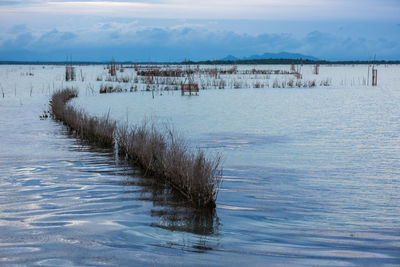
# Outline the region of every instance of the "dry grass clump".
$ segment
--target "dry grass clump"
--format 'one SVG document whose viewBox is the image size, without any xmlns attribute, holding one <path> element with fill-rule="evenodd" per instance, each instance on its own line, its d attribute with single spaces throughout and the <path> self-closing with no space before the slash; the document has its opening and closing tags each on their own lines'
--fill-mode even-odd
<svg viewBox="0 0 400 267">
<path fill-rule="evenodd" d="M 123 76 L 119 78 L 118 81 L 119 82 L 127 83 L 130 82 L 131 78 L 128 76 Z"/>
<path fill-rule="evenodd" d="M 120 152 L 127 155 L 134 163 L 138 165 L 145 171 L 145 175 L 151 176 L 167 180 L 170 184 L 189 200 L 197 206 L 202 207 L 215 207 L 215 203 L 220 185 L 222 172 L 220 169 L 221 157 L 217 156 L 212 159 L 207 159 L 201 150 L 191 151 L 188 146 L 182 138 L 177 137 L 173 131 L 169 130 L 164 134 L 156 130 L 154 125 L 148 126 L 145 122 L 142 125 L 131 128 L 123 127 L 118 128 L 117 132 L 117 138 Z"/>
<path fill-rule="evenodd" d="M 101 94 L 105 93 L 122 92 L 125 90 L 120 86 L 118 85 L 115 86 L 110 84 L 111 85 L 103 85 L 103 83 L 100 87 L 99 93 Z"/>
<path fill-rule="evenodd" d="M 91 142 L 99 144 L 103 146 L 111 146 L 113 143 L 113 135 L 116 128 L 116 122 L 109 120 L 108 116 L 101 118 L 87 116 L 83 111 L 78 111 L 71 106 L 66 105 L 67 101 L 78 96 L 78 93 L 76 89 L 67 88 L 53 94 L 50 103 L 51 111 L 53 117 L 61 121 L 75 131 L 82 138 L 86 139 Z"/>
<path fill-rule="evenodd" d="M 75 130 L 78 135 L 85 139 L 111 148 L 116 140 L 117 141 L 119 153 L 126 155 L 133 164 L 142 168 L 145 175 L 165 180 L 177 191 L 181 193 L 186 199 L 198 207 L 214 208 L 221 181 L 222 172 L 220 168 L 221 159 L 219 155 L 212 159 L 207 159 L 201 150 L 192 151 L 181 137 L 179 139 L 173 131 L 168 130 L 164 133 L 157 130 L 154 125 L 150 126 L 144 122 L 142 125 L 131 127 L 123 126 L 117 127 L 115 121 L 111 121 L 107 116 L 103 118 L 91 117 L 87 116 L 84 112 L 78 111 L 71 106 L 66 105 L 67 101 L 78 96 L 77 90 L 67 88 L 53 94 L 50 103 L 53 117 L 64 122 L 66 125 Z"/>
</svg>

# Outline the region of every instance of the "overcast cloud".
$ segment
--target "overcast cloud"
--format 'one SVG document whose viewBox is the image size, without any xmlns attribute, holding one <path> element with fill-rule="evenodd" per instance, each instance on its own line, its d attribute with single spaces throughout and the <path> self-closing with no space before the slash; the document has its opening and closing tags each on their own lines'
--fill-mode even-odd
<svg viewBox="0 0 400 267">
<path fill-rule="evenodd" d="M 156 1 L 87 1 L 31 0 L 25 1 L 9 0 L 0 2 L 0 60 L 63 60 L 66 54 L 73 54 L 75 59 L 86 60 L 107 60 L 113 56 L 119 60 L 181 60 L 185 58 L 196 60 L 221 58 L 230 54 L 241 57 L 268 52 L 290 52 L 301 53 L 324 59 L 342 60 L 347 59 L 366 59 L 373 54 L 382 59 L 400 59 L 400 1 L 384 0 L 349 1 L 341 0 L 300 0 L 296 1 L 258 0 L 239 1 L 235 0 L 224 0 L 186 1 L 178 0 Z"/>
</svg>

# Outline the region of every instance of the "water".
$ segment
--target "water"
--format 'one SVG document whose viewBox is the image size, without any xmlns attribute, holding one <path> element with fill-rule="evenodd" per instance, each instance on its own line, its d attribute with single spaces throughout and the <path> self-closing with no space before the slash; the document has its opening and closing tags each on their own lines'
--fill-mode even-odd
<svg viewBox="0 0 400 267">
<path fill-rule="evenodd" d="M 0 102 L 0 134 L 2 138 L 0 149 L 0 264 L 59 265 L 256 265 L 374 265 L 399 265 L 400 261 L 400 130 L 400 91 L 398 87 L 362 88 L 344 88 L 229 90 L 201 91 L 199 97 L 182 97 L 177 93 L 165 93 L 154 98 L 146 93 L 82 96 L 74 102 L 94 114 L 103 114 L 111 107 L 111 117 L 136 124 L 145 115 L 160 125 L 167 121 L 192 143 L 210 153 L 219 152 L 224 156 L 224 179 L 214 214 L 196 211 L 186 206 L 161 183 L 141 176 L 139 171 L 128 166 L 110 150 L 96 148 L 74 138 L 63 125 L 50 119 L 39 120 L 48 98 L 41 95 L 22 102 Z"/>
<path fill-rule="evenodd" d="M 23 105 L 18 104 L 2 106 L 3 116 L 1 122 L 0 134 L 5 138 L 1 144 L 0 157 L 0 245 L 0 261 L 4 264 L 55 265 L 138 265 L 168 264 L 183 262 L 186 251 L 193 253 L 211 249 L 208 244 L 217 242 L 219 224 L 215 213 L 197 212 L 184 205 L 174 198 L 163 185 L 151 179 L 141 178 L 140 172 L 123 164 L 123 160 L 115 158 L 113 151 L 92 147 L 74 138 L 63 125 L 50 119 L 38 120 L 43 110 L 44 97 Z M 201 258 L 194 257 L 193 263 L 201 263 Z M 171 259 L 165 263 L 165 257 Z"/>
</svg>

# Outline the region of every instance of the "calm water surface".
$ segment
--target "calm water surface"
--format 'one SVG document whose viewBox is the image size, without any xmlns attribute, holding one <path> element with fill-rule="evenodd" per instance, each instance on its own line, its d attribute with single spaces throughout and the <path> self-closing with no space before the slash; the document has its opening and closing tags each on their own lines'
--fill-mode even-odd
<svg viewBox="0 0 400 267">
<path fill-rule="evenodd" d="M 146 114 L 159 123 L 169 122 L 194 144 L 211 153 L 220 151 L 224 157 L 224 180 L 214 213 L 191 210 L 173 196 L 164 186 L 151 179 L 141 178 L 140 172 L 127 166 L 109 150 L 103 150 L 87 145 L 76 139 L 60 124 L 50 119 L 39 121 L 39 116 L 45 107 L 46 97 L 40 97 L 22 105 L 18 103 L 0 105 L 0 133 L 2 137 L 0 151 L 0 260 L 2 264 L 57 265 L 266 265 L 399 265 L 400 259 L 400 88 L 218 90 L 202 91 L 199 97 L 184 97 L 172 92 L 153 98 L 146 93 L 82 96 L 74 102 L 96 115 L 107 111 L 106 105 L 112 106 L 111 114 L 117 119 L 135 123 Z"/>
</svg>

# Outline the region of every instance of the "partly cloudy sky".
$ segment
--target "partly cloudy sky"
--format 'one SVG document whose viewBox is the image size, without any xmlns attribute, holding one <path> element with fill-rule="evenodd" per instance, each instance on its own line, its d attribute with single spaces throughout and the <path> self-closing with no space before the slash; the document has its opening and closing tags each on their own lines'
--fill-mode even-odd
<svg viewBox="0 0 400 267">
<path fill-rule="evenodd" d="M 57 61 L 64 60 L 67 55 L 72 55 L 74 60 L 97 61 L 109 60 L 113 57 L 120 61 L 162 61 L 219 59 L 229 55 L 240 57 L 250 56 L 256 54 L 284 52 L 299 53 L 329 60 L 365 60 L 376 55 L 377 59 L 400 60 L 400 0 L 226 0 L 113 0 L 105 1 L 81 0 L 77 1 L 49 0 L 0 0 L 0 60 L 42 60 Z"/>
</svg>

